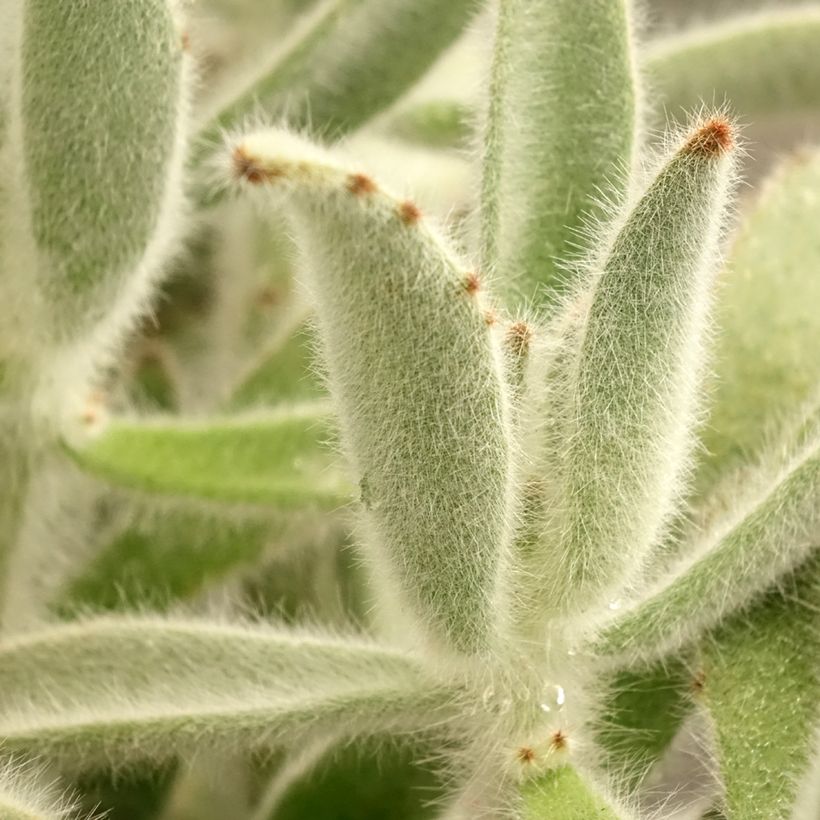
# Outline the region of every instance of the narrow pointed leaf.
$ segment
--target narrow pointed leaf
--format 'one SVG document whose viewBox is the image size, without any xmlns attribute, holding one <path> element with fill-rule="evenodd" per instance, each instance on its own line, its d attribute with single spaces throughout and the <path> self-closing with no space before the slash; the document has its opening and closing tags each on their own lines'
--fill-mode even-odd
<svg viewBox="0 0 820 820">
<path fill-rule="evenodd" d="M 765 185 L 752 211 L 747 215 L 732 248 L 719 293 L 718 316 L 719 335 L 714 367 L 716 374 L 713 406 L 703 434 L 707 453 L 699 475 L 698 488 L 702 493 L 730 468 L 756 454 L 766 442 L 773 425 L 779 425 L 784 417 L 812 397 L 814 389 L 820 384 L 820 312 L 815 308 L 820 301 L 820 237 L 815 229 L 820 212 L 820 152 L 808 151 L 787 159 Z"/>
<path fill-rule="evenodd" d="M 703 646 L 703 702 L 714 724 L 717 760 L 724 785 L 727 817 L 731 820 L 794 820 L 811 815 L 796 814 L 799 783 L 811 772 L 820 710 L 820 560 L 814 559 L 784 584 L 784 588 L 769 595 L 764 601 L 719 629 Z"/>
<path fill-rule="evenodd" d="M 594 641 L 596 649 L 605 654 L 629 653 L 646 657 L 657 657 L 691 642 L 772 585 L 775 581 L 805 560 L 817 547 L 817 528 L 820 523 L 820 444 L 817 440 L 816 435 L 757 488 L 751 489 L 745 502 L 715 522 L 700 542 L 689 545 L 680 561 L 633 607 L 622 610 Z"/>
<path fill-rule="evenodd" d="M 251 133 L 233 146 L 233 172 L 246 183 L 280 195 L 284 210 L 292 216 L 304 252 L 318 314 L 318 324 L 345 445 L 359 485 L 371 539 L 369 556 L 392 601 L 408 612 L 434 637 L 470 652 L 487 645 L 492 614 L 491 604 L 497 561 L 510 527 L 510 461 L 508 401 L 503 377 L 501 344 L 479 279 L 465 267 L 428 225 L 415 204 L 394 199 L 365 175 L 352 173 L 312 147 L 281 131 Z"/>
<path fill-rule="evenodd" d="M 340 731 L 353 735 L 409 723 L 414 727 L 435 724 L 452 693 L 436 689 L 411 657 L 364 641 L 285 631 L 269 627 L 233 626 L 202 622 L 102 618 L 47 630 L 0 644 L 0 742 L 11 751 L 31 749 L 69 765 L 81 761 L 85 767 L 113 760 L 163 759 L 201 746 L 269 747 L 308 738 L 313 732 Z"/>
<path fill-rule="evenodd" d="M 415 82 L 463 29 L 476 9 L 475 0 L 450 0 L 445 5 L 436 0 L 326 0 L 300 24 L 263 70 L 247 84 L 243 91 L 216 114 L 200 135 L 206 142 L 218 138 L 222 130 L 244 125 L 249 117 L 262 109 L 269 118 L 284 116 L 289 124 L 300 129 L 308 128 L 320 136 L 338 137 L 359 126 L 388 106 Z"/>
<path fill-rule="evenodd" d="M 481 199 L 481 223 L 484 266 L 495 270 L 513 300 L 528 302 L 535 296 L 546 299 L 565 286 L 566 275 L 559 268 L 560 261 L 577 254 L 584 214 L 597 213 L 596 203 L 606 179 L 611 178 L 621 194 L 625 183 L 623 171 L 631 165 L 635 132 L 637 96 L 629 1 L 625 0 L 594 0 L 585 4 L 583 15 L 573 0 L 533 3 L 528 0 L 510 0 L 500 4 L 490 88 L 491 98 L 484 138 L 484 163 Z"/>
<path fill-rule="evenodd" d="M 727 100 L 745 121 L 754 121 L 780 113 L 814 112 L 820 104 L 820 67 L 816 58 L 820 35 L 820 6 L 811 5 L 801 8 L 776 9 L 730 18 L 724 22 L 701 27 L 650 44 L 643 62 L 652 89 L 659 103 L 674 115 L 682 109 L 690 110 L 702 103 L 719 105 Z M 655 118 L 663 122 L 663 109 L 656 111 Z"/>
<path fill-rule="evenodd" d="M 190 421 L 166 420 L 114 420 L 86 444 L 71 448 L 70 453 L 84 469 L 112 483 L 153 493 L 189 496 L 220 501 L 243 502 L 289 508 L 311 505 L 333 508 L 344 504 L 350 497 L 349 490 L 334 468 L 327 442 L 330 435 L 326 408 L 310 405 L 263 415 Z"/>
<path fill-rule="evenodd" d="M 689 455 L 696 408 L 696 377 L 701 368 L 702 346 L 720 231 L 732 179 L 734 134 L 731 125 L 719 117 L 702 121 L 674 152 L 637 202 L 627 211 L 605 250 L 593 264 L 593 278 L 582 314 L 579 347 L 569 372 L 568 399 L 558 411 L 561 472 L 544 549 L 543 598 L 558 605 L 586 605 L 640 567 L 676 508 Z"/>
</svg>

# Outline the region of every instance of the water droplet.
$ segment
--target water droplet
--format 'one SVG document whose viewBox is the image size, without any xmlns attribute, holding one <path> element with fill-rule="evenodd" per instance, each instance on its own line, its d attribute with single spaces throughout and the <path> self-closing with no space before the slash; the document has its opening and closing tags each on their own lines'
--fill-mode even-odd
<svg viewBox="0 0 820 820">
<path fill-rule="evenodd" d="M 540 707 L 542 711 L 548 713 L 561 711 L 565 703 L 565 692 L 562 686 L 555 684 L 548 684 L 545 688 L 541 698 Z"/>
<path fill-rule="evenodd" d="M 622 605 L 621 601 L 618 599 L 609 602 L 608 607 L 610 610 L 615 611 L 620 609 Z"/>
</svg>

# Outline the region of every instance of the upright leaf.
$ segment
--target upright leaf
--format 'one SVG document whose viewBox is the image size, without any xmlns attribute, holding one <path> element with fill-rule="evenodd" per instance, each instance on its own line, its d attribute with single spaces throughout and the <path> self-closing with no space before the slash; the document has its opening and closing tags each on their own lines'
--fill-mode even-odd
<svg viewBox="0 0 820 820">
<path fill-rule="evenodd" d="M 629 0 L 588 0 L 581 11 L 574 0 L 551 0 L 535 3 L 530 0 L 508 0 L 500 4 L 490 85 L 491 98 L 484 138 L 484 163 L 481 199 L 481 223 L 484 265 L 494 270 L 514 301 L 529 302 L 536 296 L 550 299 L 567 284 L 560 262 L 578 254 L 584 217 L 599 213 L 597 203 L 608 178 L 612 181 L 616 200 L 626 187 L 624 169 L 630 167 L 635 139 L 637 91 Z"/>
<path fill-rule="evenodd" d="M 701 367 L 702 347 L 719 236 L 732 177 L 734 133 L 730 124 L 720 117 L 702 121 L 680 144 L 636 203 L 627 210 L 592 267 L 593 276 L 579 308 L 575 303 L 567 309 L 580 312 L 578 345 L 566 365 L 566 396 L 550 423 L 560 452 L 554 458 L 559 474 L 543 476 L 551 486 L 540 565 L 533 582 L 542 584 L 542 599 L 554 607 L 587 605 L 608 592 L 613 595 L 626 577 L 640 567 L 675 509 L 688 460 L 696 408 L 696 381 Z"/>
<path fill-rule="evenodd" d="M 29 0 L 23 4 L 22 39 L 18 122 L 25 202 L 22 211 L 29 214 L 38 281 L 50 306 L 49 331 L 53 337 L 77 337 L 77 321 L 100 320 L 127 288 L 130 309 L 139 308 L 174 229 L 174 218 L 179 207 L 184 116 L 183 43 L 169 0 L 137 0 L 122 5 L 95 0 L 56 4 L 47 0 Z"/>
</svg>

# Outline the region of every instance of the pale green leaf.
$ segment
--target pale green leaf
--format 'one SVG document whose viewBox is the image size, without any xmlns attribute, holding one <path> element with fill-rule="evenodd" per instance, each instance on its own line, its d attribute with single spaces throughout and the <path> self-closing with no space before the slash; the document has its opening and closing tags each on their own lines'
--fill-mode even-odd
<svg viewBox="0 0 820 820">
<path fill-rule="evenodd" d="M 682 109 L 692 110 L 702 102 L 712 105 L 727 101 L 744 121 L 754 121 L 780 113 L 815 112 L 820 105 L 820 64 L 817 59 L 817 50 L 820 43 L 820 6 L 810 6 L 769 10 L 731 18 L 724 22 L 700 27 L 650 44 L 643 61 L 650 86 L 660 108 L 661 103 L 674 115 Z M 662 121 L 661 111 L 655 116 Z"/>
<path fill-rule="evenodd" d="M 249 116 L 263 110 L 268 117 L 284 116 L 289 124 L 298 128 L 308 128 L 318 136 L 338 137 L 362 124 L 385 108 L 414 84 L 464 28 L 476 8 L 475 0 L 449 0 L 445 5 L 436 0 L 327 0 L 301 22 L 264 67 L 252 78 L 238 95 L 216 113 L 199 136 L 207 142 L 217 138 L 222 130 L 245 125 Z"/>
<path fill-rule="evenodd" d="M 625 188 L 624 169 L 630 168 L 635 138 L 637 85 L 631 27 L 631 3 L 626 0 L 590 0 L 581 14 L 574 0 L 533 3 L 528 0 L 506 0 L 499 8 L 485 137 L 481 200 L 481 227 L 484 265 L 495 271 L 502 285 L 517 302 L 547 299 L 565 287 L 567 276 L 560 269 L 560 261 L 577 256 L 584 216 L 596 212 L 601 188 L 609 177 L 619 196 Z"/>
<path fill-rule="evenodd" d="M 77 319 L 90 309 L 95 320 L 106 315 L 126 276 L 132 276 L 141 263 L 147 265 L 144 275 L 154 274 L 160 246 L 165 246 L 179 199 L 182 152 L 182 122 L 186 111 L 184 87 L 182 34 L 169 0 L 131 0 L 123 5 L 85 0 L 56 4 L 48 0 L 29 0 L 23 4 L 20 109 L 11 115 L 20 119 L 24 184 L 19 194 L 27 196 L 39 281 L 51 308 L 49 333 L 75 335 Z"/>
<path fill-rule="evenodd" d="M 556 475 L 545 470 L 542 480 L 550 489 L 543 545 L 518 575 L 541 585 L 543 605 L 554 609 L 602 604 L 600 595 L 615 592 L 646 560 L 677 506 L 690 453 L 698 399 L 696 379 L 702 369 L 703 341 L 712 284 L 717 265 L 717 246 L 734 175 L 733 126 L 719 116 L 698 121 L 664 161 L 655 177 L 616 223 L 579 294 L 581 301 L 568 304 L 567 311 L 580 313 L 577 349 L 568 354 L 561 390 L 546 428 L 560 452 L 547 454 L 557 463 Z M 525 608 L 520 618 L 532 617 Z"/>
<path fill-rule="evenodd" d="M 413 658 L 363 640 L 301 633 L 264 626 L 236 626 L 194 621 L 167 621 L 156 618 L 101 618 L 46 630 L 0 643 L 0 742 L 11 751 L 31 749 L 74 767 L 142 759 L 159 760 L 206 745 L 267 748 L 308 738 L 315 732 L 339 731 L 353 735 L 380 729 L 429 726 L 440 720 L 453 692 L 438 690 Z"/>
<path fill-rule="evenodd" d="M 439 641 L 470 651 L 487 645 L 492 627 L 492 602 L 498 558 L 511 528 L 512 454 L 507 392 L 502 367 L 501 337 L 479 278 L 453 253 L 412 202 L 397 200 L 365 175 L 351 171 L 326 153 L 286 132 L 272 130 L 248 134 L 231 146 L 234 175 L 247 185 L 274 198 L 293 219 L 316 304 L 320 334 L 344 444 L 359 484 L 369 536 L 366 546 L 387 605 L 414 618 Z"/>
<path fill-rule="evenodd" d="M 787 160 L 766 184 L 735 238 L 719 294 L 717 322 L 718 332 L 714 369 L 716 373 L 713 405 L 703 433 L 706 454 L 697 485 L 701 492 L 733 466 L 758 453 L 775 426 L 811 397 L 820 383 L 820 311 L 816 310 L 820 300 L 820 236 L 815 228 L 820 217 L 820 151 L 807 151 Z"/>
<path fill-rule="evenodd" d="M 85 443 L 70 448 L 70 453 L 84 469 L 112 483 L 152 493 L 190 496 L 219 501 L 242 502 L 288 508 L 310 505 L 329 508 L 339 507 L 350 499 L 350 491 L 334 467 L 329 446 L 329 416 L 324 406 L 306 405 L 267 414 L 197 420 L 181 420 L 172 417 L 133 421 L 114 419 Z"/>
</svg>

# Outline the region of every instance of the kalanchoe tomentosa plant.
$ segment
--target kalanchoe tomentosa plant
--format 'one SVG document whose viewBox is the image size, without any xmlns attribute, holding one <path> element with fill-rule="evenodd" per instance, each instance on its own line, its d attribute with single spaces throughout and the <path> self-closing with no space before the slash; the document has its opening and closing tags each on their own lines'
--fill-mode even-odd
<svg viewBox="0 0 820 820">
<path fill-rule="evenodd" d="M 0 625 L 0 817 L 52 819 L 103 807 L 115 817 L 198 818 L 364 817 L 693 818 L 816 820 L 820 812 L 820 431 L 817 217 L 820 213 L 820 154 L 808 148 L 782 165 L 735 228 L 732 205 L 742 148 L 739 130 L 722 97 L 752 121 L 820 105 L 820 8 L 757 15 L 641 46 L 630 0 L 508 0 L 482 8 L 465 0 L 326 0 L 297 21 L 271 57 L 241 79 L 202 59 L 192 96 L 191 78 L 208 17 L 165 0 L 3 0 L 0 64 Z M 469 25 L 488 50 L 483 99 L 402 97 Z M 386 158 L 449 181 L 445 221 L 368 170 Z M 381 746 L 372 766 L 339 772 L 351 749 L 370 749 Z M 355 802 L 380 776 L 388 782 L 381 803 Z M 664 109 L 694 111 L 656 138 Z M 265 12 L 282 26 L 294 13 L 284 0 Z M 71 809 L 55 777 L 79 795 Z M 313 375 L 312 336 L 323 381 Z"/>
</svg>

